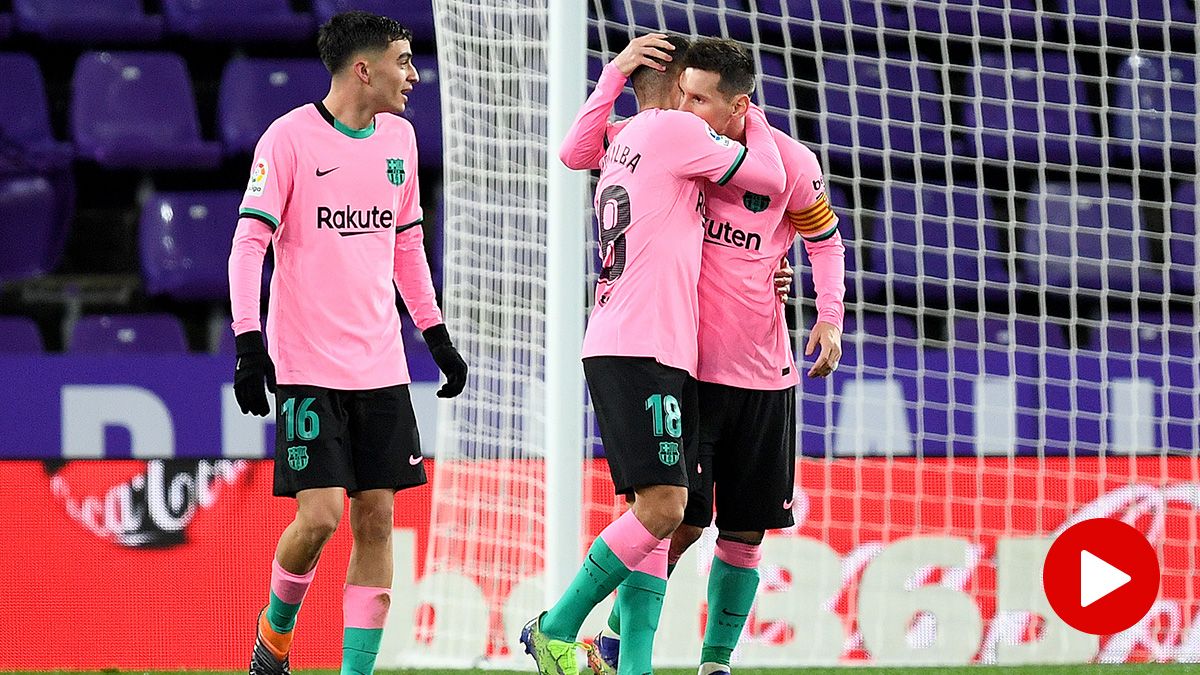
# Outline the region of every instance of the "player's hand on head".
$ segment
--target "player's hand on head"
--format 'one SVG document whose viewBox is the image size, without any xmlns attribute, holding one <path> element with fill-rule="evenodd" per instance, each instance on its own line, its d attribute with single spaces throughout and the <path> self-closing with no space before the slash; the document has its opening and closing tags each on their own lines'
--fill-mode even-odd
<svg viewBox="0 0 1200 675">
<path fill-rule="evenodd" d="M 787 259 L 783 258 L 779 267 L 775 272 L 773 278 L 775 290 L 779 298 L 780 302 L 785 302 L 790 294 L 790 290 L 794 279 L 794 271 Z"/>
<path fill-rule="evenodd" d="M 266 416 L 270 414 L 271 408 L 266 392 L 276 392 L 276 376 L 273 364 L 266 350 L 261 331 L 249 331 L 236 336 L 237 356 L 235 368 L 234 387 L 235 397 L 243 414 Z"/>
<path fill-rule="evenodd" d="M 807 373 L 809 378 L 826 377 L 836 370 L 842 356 L 841 339 L 842 331 L 829 322 L 818 321 L 814 326 L 810 334 L 805 351 L 805 356 L 811 356 L 819 345 L 820 352 L 816 361 Z"/>
<path fill-rule="evenodd" d="M 644 65 L 663 72 L 666 68 L 654 58 L 663 61 L 672 61 L 671 52 L 676 48 L 666 40 L 667 35 L 662 33 L 650 33 L 633 39 L 624 50 L 615 57 L 612 62 L 617 69 L 628 77 L 638 67 Z"/>
<path fill-rule="evenodd" d="M 437 396 L 441 398 L 454 398 L 462 392 L 466 384 L 468 369 L 467 365 L 453 344 L 445 324 L 438 324 L 423 331 L 423 336 L 430 350 L 431 355 L 439 369 L 446 377 L 448 381 L 437 391 Z"/>
</svg>

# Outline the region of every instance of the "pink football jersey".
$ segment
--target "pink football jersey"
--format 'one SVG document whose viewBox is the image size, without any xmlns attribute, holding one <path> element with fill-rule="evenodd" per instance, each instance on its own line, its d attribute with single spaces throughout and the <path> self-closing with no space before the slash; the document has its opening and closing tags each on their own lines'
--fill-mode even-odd
<svg viewBox="0 0 1200 675">
<path fill-rule="evenodd" d="M 367 129 L 353 131 L 336 120 L 320 103 L 304 105 L 277 119 L 259 140 L 229 264 L 235 334 L 260 329 L 258 281 L 266 244 L 273 243 L 275 264 L 271 281 L 266 336 L 279 383 L 313 385 L 345 390 L 372 389 L 410 382 L 402 344 L 394 291 L 397 286 L 419 329 L 443 322 L 435 298 L 424 250 L 417 173 L 417 148 L 412 125 L 401 117 L 381 113 Z"/>
<path fill-rule="evenodd" d="M 806 246 L 837 238 L 837 217 L 830 208 L 819 163 L 813 152 L 781 131 L 773 130 L 787 173 L 787 188 L 782 195 L 766 195 L 730 186 L 709 185 L 705 186 L 707 210 L 699 292 L 700 307 L 698 380 L 749 389 L 772 390 L 794 386 L 799 380 L 782 305 L 776 296 L 772 276 L 790 249 L 798 231 L 806 232 Z M 818 296 L 818 318 L 842 326 L 844 283 L 844 261 L 839 239 L 830 255 L 819 257 L 809 248 L 815 276 L 835 287 Z M 802 220 L 809 228 L 801 231 L 795 221 Z"/>
</svg>

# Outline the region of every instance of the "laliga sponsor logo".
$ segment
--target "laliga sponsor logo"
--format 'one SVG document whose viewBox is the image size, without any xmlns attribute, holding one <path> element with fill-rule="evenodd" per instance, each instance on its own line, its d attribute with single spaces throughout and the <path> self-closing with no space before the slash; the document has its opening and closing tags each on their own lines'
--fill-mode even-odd
<svg viewBox="0 0 1200 675">
<path fill-rule="evenodd" d="M 263 158 L 259 158 L 252 169 L 251 177 L 248 184 L 246 192 L 247 196 L 259 196 L 263 194 L 264 188 L 269 171 L 267 161 Z"/>
<path fill-rule="evenodd" d="M 108 488 L 102 495 L 76 495 L 67 479 L 60 475 L 51 477 L 50 488 L 55 498 L 62 504 L 70 518 L 98 537 L 131 548 L 165 548 L 185 543 L 185 531 L 198 509 L 207 509 L 214 505 L 224 486 L 234 484 L 249 470 L 249 463 L 244 460 L 147 460 L 144 471 L 125 482 Z"/>
</svg>

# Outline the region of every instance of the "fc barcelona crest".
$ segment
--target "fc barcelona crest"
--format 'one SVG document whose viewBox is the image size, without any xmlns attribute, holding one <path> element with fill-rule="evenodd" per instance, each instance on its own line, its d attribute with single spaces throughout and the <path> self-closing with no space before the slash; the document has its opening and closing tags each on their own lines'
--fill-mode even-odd
<svg viewBox="0 0 1200 675">
<path fill-rule="evenodd" d="M 744 206 L 753 213 L 759 213 L 766 210 L 770 204 L 770 198 L 767 196 L 756 194 L 748 191 L 744 193 L 743 202 Z"/>
<path fill-rule="evenodd" d="M 397 158 L 387 158 L 387 176 L 389 181 L 394 185 L 398 186 L 403 184 L 405 177 L 404 160 Z"/>
<path fill-rule="evenodd" d="M 293 446 L 287 448 L 288 454 L 288 462 L 290 467 L 296 471 L 301 471 L 307 467 L 309 460 L 306 446 Z"/>
</svg>

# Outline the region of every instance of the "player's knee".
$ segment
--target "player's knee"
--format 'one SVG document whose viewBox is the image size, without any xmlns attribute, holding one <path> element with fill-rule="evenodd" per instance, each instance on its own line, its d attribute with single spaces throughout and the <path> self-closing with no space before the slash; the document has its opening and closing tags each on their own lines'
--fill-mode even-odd
<svg viewBox="0 0 1200 675">
<path fill-rule="evenodd" d="M 656 537 L 663 538 L 670 536 L 682 522 L 687 499 L 687 490 L 681 487 L 671 486 L 653 486 L 639 491 L 634 506 L 635 513 L 644 526 Z"/>
<path fill-rule="evenodd" d="M 313 542 L 323 543 L 329 540 L 335 532 L 340 522 L 342 515 L 342 509 L 340 505 L 336 507 L 324 506 L 308 509 L 297 514 L 297 519 L 306 538 Z"/>
<path fill-rule="evenodd" d="M 389 540 L 393 527 L 393 510 L 389 504 L 356 504 L 352 505 L 353 512 L 352 523 L 352 533 L 356 542 L 371 544 L 385 543 Z"/>
</svg>

